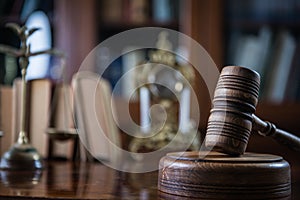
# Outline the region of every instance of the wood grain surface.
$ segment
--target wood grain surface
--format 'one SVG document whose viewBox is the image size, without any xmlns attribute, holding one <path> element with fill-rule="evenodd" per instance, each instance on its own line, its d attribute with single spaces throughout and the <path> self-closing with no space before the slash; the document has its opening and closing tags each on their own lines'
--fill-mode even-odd
<svg viewBox="0 0 300 200">
<path fill-rule="evenodd" d="M 162 158 L 160 163 L 161 169 L 159 173 L 158 188 L 161 191 L 168 194 L 174 194 L 181 196 L 203 199 L 290 199 L 291 187 L 290 169 L 289 164 L 280 157 L 274 155 L 247 153 L 240 157 L 233 157 L 223 154 L 214 152 L 204 153 L 194 152 L 184 153 L 172 153 Z"/>
<path fill-rule="evenodd" d="M 0 199 L 9 200 L 14 199 L 28 199 L 39 200 L 52 199 L 59 200 L 82 199 L 96 200 L 97 199 L 110 199 L 151 200 L 159 199 L 170 200 L 183 200 L 191 198 L 162 192 L 157 189 L 158 171 L 147 173 L 124 173 L 109 168 L 99 163 L 87 163 L 61 162 L 46 162 L 44 171 L 15 171 L 10 173 L 7 171 L 0 171 Z M 292 183 L 292 199 L 300 199 L 300 181 Z M 295 176 L 299 171 L 291 175 Z M 188 176 L 186 179 L 193 178 Z"/>
</svg>

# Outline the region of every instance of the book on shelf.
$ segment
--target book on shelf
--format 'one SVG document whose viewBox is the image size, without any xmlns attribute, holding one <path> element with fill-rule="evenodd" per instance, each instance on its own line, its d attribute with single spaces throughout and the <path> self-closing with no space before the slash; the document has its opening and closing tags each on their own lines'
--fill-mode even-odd
<svg viewBox="0 0 300 200">
<path fill-rule="evenodd" d="M 50 145 L 51 145 L 51 156 L 56 157 L 71 159 L 73 155 L 74 143 L 68 140 L 50 143 L 50 139 L 49 135 L 54 131 L 51 132 L 49 126 L 55 127 L 55 130 L 62 130 L 66 127 L 70 127 L 75 133 L 72 111 L 66 113 L 64 109 L 66 104 L 72 108 L 72 91 L 70 86 L 62 87 L 59 86 L 56 92 L 57 97 L 57 101 L 53 102 L 52 96 L 55 96 L 52 92 L 53 85 L 51 79 L 35 79 L 27 82 L 27 100 L 25 130 L 28 135 L 30 143 L 34 146 L 43 157 L 48 158 Z M 21 119 L 21 103 L 22 83 L 21 79 L 15 79 L 12 89 L 11 100 L 11 116 L 9 120 L 11 121 L 11 134 L 9 139 L 6 138 L 5 141 L 9 140 L 8 146 L 15 143 L 18 137 L 21 127 L 20 123 Z M 59 131 L 64 135 L 65 131 Z M 10 98 L 8 94 L 6 98 Z M 50 112 L 54 110 L 55 112 Z M 51 110 L 52 106 L 53 110 Z"/>
<path fill-rule="evenodd" d="M 150 15 L 150 1 L 146 0 L 123 0 L 123 10 L 124 14 L 123 16 L 126 21 L 127 22 L 131 24 L 143 24 L 149 21 Z"/>
<path fill-rule="evenodd" d="M 233 31 L 230 38 L 229 47 L 229 60 L 230 64 L 232 64 L 246 67 L 256 71 L 260 74 L 261 78 L 261 83 L 260 92 L 263 93 L 263 89 L 265 73 L 268 67 L 268 63 L 270 55 L 273 33 L 268 26 L 264 26 L 259 30 L 257 35 L 253 34 L 243 34 L 238 31 Z"/>
<path fill-rule="evenodd" d="M 173 22 L 178 20 L 179 16 L 179 10 L 180 4 L 178 0 L 155 0 L 151 1 L 147 0 L 112 0 L 108 1 L 104 0 L 100 2 L 101 6 L 101 12 L 100 17 L 103 22 L 107 23 L 118 24 L 122 26 L 126 25 L 137 25 L 149 23 L 168 23 Z"/>
<path fill-rule="evenodd" d="M 1 141 L 0 147 L 0 151 L 1 155 L 5 152 L 11 147 L 12 141 L 12 112 L 13 114 L 12 109 L 13 105 L 12 101 L 13 93 L 12 87 L 8 86 L 0 86 L 0 130 L 2 133 L 2 137 L 0 137 Z"/>
<path fill-rule="evenodd" d="M 22 21 L 25 21 L 31 13 L 32 13 L 39 8 L 38 7 L 38 6 L 40 2 L 38 1 L 40 0 L 24 0 L 23 8 L 22 9 L 20 13 L 20 17 Z"/>
<path fill-rule="evenodd" d="M 116 162 L 120 158 L 117 151 L 113 146 L 120 146 L 121 142 L 119 133 L 113 117 L 114 109 L 114 104 L 111 100 L 111 89 L 109 83 L 98 75 L 90 72 L 79 72 L 74 77 L 72 82 L 74 90 L 74 101 L 76 122 L 82 143 L 80 154 L 82 160 L 89 160 L 93 159 L 90 154 L 95 158 L 104 161 Z M 112 146 L 110 142 L 114 144 Z"/>
<path fill-rule="evenodd" d="M 293 58 L 290 74 L 288 78 L 287 89 L 286 88 L 285 99 L 283 100 L 291 102 L 296 102 L 300 100 L 300 95 L 299 97 L 300 91 L 300 77 L 299 79 L 300 71 L 300 41 L 297 41 L 296 49 L 295 50 L 295 54 Z"/>
<path fill-rule="evenodd" d="M 121 81 L 122 79 L 122 96 L 127 99 L 133 100 L 137 100 L 138 96 L 137 95 L 137 78 L 139 70 L 143 70 L 142 69 L 141 67 L 137 68 L 138 66 L 139 65 L 144 63 L 146 59 L 146 54 L 145 50 L 141 50 L 141 49 L 131 51 L 132 49 L 136 49 L 133 47 L 129 47 L 125 49 L 124 50 L 124 51 L 130 51 L 127 53 L 122 56 L 122 61 L 123 75 Z"/>
<path fill-rule="evenodd" d="M 101 8 L 100 17 L 102 18 L 101 20 L 107 23 L 119 23 L 123 16 L 123 4 L 122 0 L 111 0 L 107 1 L 103 0 L 105 1 L 101 1 Z"/>
<path fill-rule="evenodd" d="M 153 0 L 152 3 L 152 17 L 155 22 L 164 23 L 166 23 L 178 20 L 179 16 L 178 17 L 179 12 L 180 2 L 177 0 Z"/>
<path fill-rule="evenodd" d="M 54 86 L 53 93 L 51 100 L 50 117 L 47 132 L 51 141 L 50 144 L 50 149 L 49 156 L 52 158 L 72 159 L 74 152 L 74 148 L 76 137 L 78 136 L 74 125 L 73 106 L 73 94 L 72 89 L 70 85 L 65 83 L 59 83 Z"/>
<path fill-rule="evenodd" d="M 265 21 L 273 22 L 278 21 L 283 22 L 293 22 L 297 19 L 299 19 L 299 13 L 297 8 L 299 8 L 299 1 L 291 0 L 284 0 L 286 1 L 278 0 L 272 0 L 271 4 L 269 0 L 242 0 L 244 1 L 236 0 L 227 0 L 227 14 L 230 21 L 235 22 L 240 22 L 240 23 L 244 21 L 249 22 L 267 22 Z"/>
<path fill-rule="evenodd" d="M 283 30 L 278 34 L 275 42 L 271 59 L 270 68 L 268 69 L 268 73 L 266 77 L 265 84 L 265 97 L 267 101 L 275 103 L 280 103 L 284 100 L 286 92 L 288 85 L 288 80 L 292 67 L 292 62 L 295 52 L 296 46 L 296 42 L 293 36 L 287 31 Z"/>
<path fill-rule="evenodd" d="M 263 44 L 267 41 L 261 40 L 260 45 L 256 37 L 253 32 L 268 23 L 271 28 L 271 44 L 268 50 L 267 62 L 262 71 L 256 69 L 261 75 L 261 84 L 260 97 L 264 100 L 277 104 L 286 101 L 297 101 L 297 94 L 300 90 L 299 75 L 300 64 L 298 60 L 299 38 L 297 28 L 299 24 L 300 15 L 297 8 L 299 8 L 299 2 L 291 0 L 284 1 L 274 0 L 272 4 L 267 0 L 247 0 L 243 1 L 235 0 L 231 0 L 226 4 L 225 11 L 226 19 L 229 26 L 232 30 L 230 34 L 228 54 L 229 61 L 233 61 L 230 55 L 235 55 L 240 60 L 246 60 L 247 65 L 260 61 L 264 54 L 259 54 L 258 46 Z M 238 48 L 235 40 L 241 40 Z M 229 64 L 240 64 L 232 62 Z M 249 52 L 244 55 L 243 52 Z M 246 49 L 248 51 L 242 51 Z M 256 52 L 254 55 L 252 52 Z"/>
<path fill-rule="evenodd" d="M 118 57 L 114 60 L 111 62 L 110 58 L 116 56 L 114 52 L 110 49 L 105 47 L 100 47 L 102 48 L 98 48 L 96 54 L 97 54 L 96 71 L 99 74 L 110 83 L 111 86 L 115 95 L 121 95 L 122 91 L 120 90 L 122 89 L 121 84 L 118 83 L 121 78 L 123 74 L 123 65 L 122 61 L 123 61 L 122 57 Z"/>
<path fill-rule="evenodd" d="M 228 61 L 231 64 L 247 67 L 258 72 L 261 76 L 260 93 L 260 98 L 269 102 L 276 103 L 280 103 L 285 100 L 287 100 L 287 93 L 290 99 L 292 95 L 296 96 L 296 87 L 293 92 L 290 91 L 292 82 L 297 85 L 297 75 L 293 74 L 299 68 L 299 64 L 297 64 L 296 50 L 297 44 L 296 40 L 292 34 L 283 28 L 277 32 L 272 31 L 269 27 L 264 27 L 259 30 L 258 35 L 250 34 L 244 34 L 239 31 L 233 31 L 229 40 Z"/>
<path fill-rule="evenodd" d="M 31 144 L 33 145 L 42 156 L 46 158 L 48 156 L 49 140 L 48 136 L 46 132 L 49 122 L 49 110 L 51 103 L 51 93 L 52 83 L 50 79 L 37 79 L 35 80 L 28 81 L 29 95 L 29 107 L 28 105 L 29 118 L 28 133 Z"/>
<path fill-rule="evenodd" d="M 150 8 L 149 1 L 147 0 L 113 0 L 107 1 L 103 0 L 105 1 L 101 1 L 101 11 L 102 9 L 101 15 L 102 21 L 108 23 L 123 24 L 121 23 L 136 24 L 141 24 L 146 22 L 149 20 Z"/>
<path fill-rule="evenodd" d="M 268 56 L 271 46 L 272 32 L 269 27 L 262 27 L 259 31 L 257 36 L 252 34 L 246 35 L 241 34 L 232 36 L 232 41 L 235 42 L 231 46 L 233 53 L 233 63 L 236 65 L 244 66 L 256 71 L 263 76 L 264 71 L 266 67 Z"/>
<path fill-rule="evenodd" d="M 4 84 L 7 85 L 12 85 L 13 82 L 16 77 L 17 77 L 18 73 L 18 68 L 17 59 L 14 57 L 10 55 L 5 55 L 5 61 L 4 65 L 5 67 L 5 71 Z"/>
</svg>

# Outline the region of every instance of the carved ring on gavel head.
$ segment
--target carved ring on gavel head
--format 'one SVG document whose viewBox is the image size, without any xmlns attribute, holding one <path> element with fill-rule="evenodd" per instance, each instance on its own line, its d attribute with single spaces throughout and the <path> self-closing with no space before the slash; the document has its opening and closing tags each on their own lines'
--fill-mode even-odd
<svg viewBox="0 0 300 200">
<path fill-rule="evenodd" d="M 271 136 L 279 142 L 287 145 L 293 149 L 300 151 L 300 139 L 297 137 L 280 129 L 276 129 L 275 125 L 269 122 L 265 122 L 254 115 L 255 109 L 258 101 L 260 78 L 259 74 L 256 72 L 247 68 L 236 66 L 228 66 L 223 68 L 218 81 L 215 92 L 213 102 L 212 101 L 213 106 L 209 117 L 205 142 L 206 147 L 211 148 L 216 151 L 234 155 L 240 155 L 244 153 L 252 130 L 256 131 L 262 135 L 267 136 Z"/>
</svg>

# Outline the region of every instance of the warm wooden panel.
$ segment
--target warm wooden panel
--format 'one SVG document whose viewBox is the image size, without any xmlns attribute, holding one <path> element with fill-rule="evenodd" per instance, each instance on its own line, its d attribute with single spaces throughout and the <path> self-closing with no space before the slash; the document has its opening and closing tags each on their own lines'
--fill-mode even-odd
<svg viewBox="0 0 300 200">
<path fill-rule="evenodd" d="M 67 56 L 67 61 L 66 65 L 67 67 L 65 75 L 66 80 L 71 80 L 73 74 L 78 71 L 78 69 L 84 59 L 88 54 L 96 45 L 96 33 L 97 35 L 96 24 L 95 11 L 96 9 L 95 4 L 95 0 L 85 0 L 84 2 L 80 0 L 58 0 L 53 4 L 55 5 L 54 22 L 54 46 L 60 50 L 64 51 Z"/>
<path fill-rule="evenodd" d="M 279 104 L 272 104 L 265 102 L 261 102 L 257 107 L 257 109 L 256 114 L 261 118 L 264 120 L 269 121 L 273 123 L 279 128 L 284 129 L 288 131 L 290 131 L 300 136 L 300 103 L 286 103 L 278 105 Z"/>
<path fill-rule="evenodd" d="M 223 1 L 217 0 L 208 1 L 202 0 L 188 0 L 184 1 L 180 24 L 181 26 L 180 30 L 189 36 L 201 45 L 208 53 L 219 69 L 223 67 L 223 10 Z M 199 104 L 200 114 L 200 129 L 205 129 L 211 105 L 209 94 L 206 84 L 203 77 L 202 78 L 200 73 L 196 73 L 196 79 L 194 88 L 197 95 L 197 99 Z M 199 52 L 191 52 L 191 59 L 199 57 Z M 193 116 L 193 110 L 192 113 Z"/>
</svg>

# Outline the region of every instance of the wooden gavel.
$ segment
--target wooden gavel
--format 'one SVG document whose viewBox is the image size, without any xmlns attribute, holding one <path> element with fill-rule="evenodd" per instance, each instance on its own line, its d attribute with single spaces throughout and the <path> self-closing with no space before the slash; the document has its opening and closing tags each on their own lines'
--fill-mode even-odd
<svg viewBox="0 0 300 200">
<path fill-rule="evenodd" d="M 212 101 L 213 106 L 208 121 L 207 131 L 205 139 L 205 144 L 207 148 L 228 154 L 235 155 L 240 155 L 245 152 L 251 131 L 255 131 L 264 136 L 270 136 L 279 142 L 288 146 L 294 150 L 300 151 L 300 139 L 294 135 L 285 131 L 276 128 L 276 126 L 272 123 L 263 121 L 253 114 L 255 111 L 258 100 L 260 80 L 260 75 L 256 72 L 247 68 L 236 66 L 228 66 L 223 68 L 218 81 L 215 92 L 213 102 Z"/>
</svg>

